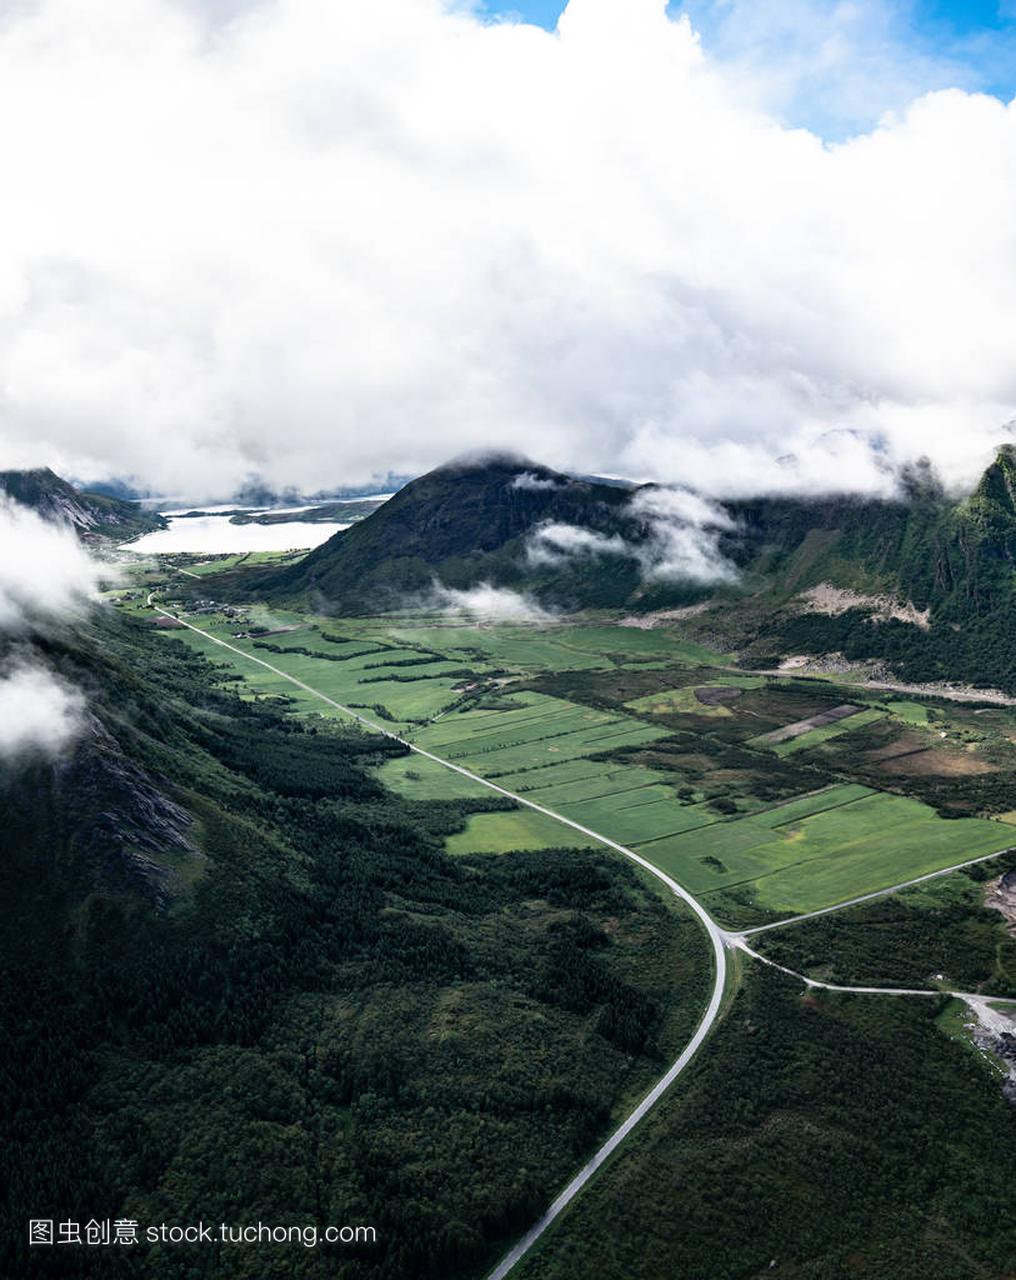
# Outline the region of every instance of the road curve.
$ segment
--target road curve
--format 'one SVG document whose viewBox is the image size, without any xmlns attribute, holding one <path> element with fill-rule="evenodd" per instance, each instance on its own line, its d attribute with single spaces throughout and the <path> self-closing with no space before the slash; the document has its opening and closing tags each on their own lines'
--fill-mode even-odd
<svg viewBox="0 0 1016 1280">
<path fill-rule="evenodd" d="M 263 659 L 208 633 L 154 602 L 154 591 L 146 597 L 149 607 L 220 646 L 276 674 L 364 726 L 403 745 L 412 752 L 430 760 L 528 808 L 545 815 L 621 854 L 651 874 L 691 908 L 705 929 L 713 949 L 714 981 L 710 1000 L 697 1029 L 679 1057 L 557 1197 L 544 1215 L 490 1272 L 486 1280 L 503 1280 L 651 1109 L 691 1061 L 707 1037 L 720 1012 L 727 975 L 727 948 L 735 944 L 736 938 L 720 927 L 698 900 L 681 885 L 635 851 L 575 821 L 422 748 Z"/>
</svg>

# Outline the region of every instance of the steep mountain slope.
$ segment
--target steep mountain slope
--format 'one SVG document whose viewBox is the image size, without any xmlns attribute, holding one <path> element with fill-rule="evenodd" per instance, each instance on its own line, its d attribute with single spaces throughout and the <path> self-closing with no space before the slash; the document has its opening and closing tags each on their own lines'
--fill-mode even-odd
<svg viewBox="0 0 1016 1280">
<path fill-rule="evenodd" d="M 104 535 L 124 540 L 147 531 L 164 527 L 166 522 L 159 514 L 145 512 L 137 503 L 104 494 L 96 494 L 79 491 L 48 468 L 30 470 L 0 471 L 0 491 L 23 505 L 33 508 L 44 518 L 71 524 L 85 537 Z"/>
<path fill-rule="evenodd" d="M 814 500 L 764 498 L 727 504 L 738 528 L 727 549 L 742 565 L 750 579 L 785 597 L 820 582 L 861 590 L 887 590 L 931 610 L 940 619 L 987 613 L 1011 599 L 1016 558 L 1016 449 L 1003 446 L 971 495 L 960 502 L 949 501 L 927 471 L 912 471 L 901 476 L 900 497 L 888 501 L 845 496 Z"/>
<path fill-rule="evenodd" d="M 762 666 L 790 653 L 841 653 L 851 660 L 881 658 L 901 677 L 921 681 L 957 680 L 1016 692 L 1016 501 L 1016 450 L 1003 446 L 970 497 L 950 502 L 927 477 L 912 478 L 898 501 L 831 500 L 825 503 L 762 500 L 730 507 L 743 532 L 739 544 L 727 548 L 743 566 L 742 595 L 735 601 L 721 601 L 709 621 L 721 620 Z M 870 595 L 884 593 L 903 608 L 892 618 L 871 599 L 831 613 L 809 603 L 803 592 L 822 584 Z M 923 622 L 910 615 L 922 610 Z"/>
</svg>

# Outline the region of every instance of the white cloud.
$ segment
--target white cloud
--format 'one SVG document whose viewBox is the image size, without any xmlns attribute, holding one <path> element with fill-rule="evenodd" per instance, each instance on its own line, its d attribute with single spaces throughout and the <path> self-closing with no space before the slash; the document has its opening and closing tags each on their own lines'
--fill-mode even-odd
<svg viewBox="0 0 1016 1280">
<path fill-rule="evenodd" d="M 100 579 L 111 576 L 81 546 L 71 526 L 45 521 L 33 511 L 0 495 L 0 636 L 9 642 L 0 647 L 0 761 L 31 754 L 56 755 L 77 735 L 83 723 L 84 699 L 80 692 L 52 673 L 33 652 L 31 639 L 54 625 L 81 617 L 96 596 Z"/>
<path fill-rule="evenodd" d="M 83 721 L 84 700 L 79 692 L 58 679 L 43 667 L 19 664 L 0 677 L 0 761 L 37 753 L 49 756 L 59 754 L 80 731 Z"/>
<path fill-rule="evenodd" d="M 645 579 L 652 581 L 680 582 L 703 586 L 735 582 L 738 577 L 737 568 L 720 552 L 719 535 L 735 528 L 728 513 L 717 504 L 687 490 L 655 489 L 640 490 L 630 502 L 632 513 L 644 517 L 649 523 L 651 538 L 637 550 Z"/>
<path fill-rule="evenodd" d="M 734 523 L 730 515 L 722 506 L 688 490 L 653 487 L 642 489 L 633 496 L 630 506 L 631 513 L 667 522 L 693 525 L 706 529 L 733 530 Z"/>
<path fill-rule="evenodd" d="M 558 522 L 551 522 L 538 526 L 530 536 L 526 548 L 528 561 L 535 565 L 555 565 L 569 556 L 619 554 L 629 554 L 629 549 L 623 539 L 617 535 L 608 536 L 582 527 Z"/>
<path fill-rule="evenodd" d="M 70 527 L 45 521 L 30 509 L 0 496 L 0 633 L 9 635 L 29 632 L 40 625 L 80 615 L 95 598 L 100 579 L 110 577 L 111 569 L 100 566 L 83 548 Z"/>
<path fill-rule="evenodd" d="M 646 538 L 629 542 L 619 535 L 607 535 L 583 527 L 560 523 L 546 523 L 535 528 L 527 544 L 527 557 L 530 565 L 559 565 L 568 558 L 609 555 L 627 557 L 638 562 L 644 580 L 708 585 L 737 581 L 737 568 L 722 554 L 719 544 L 720 533 L 734 531 L 734 521 L 720 505 L 691 491 L 653 487 L 638 491 L 627 506 L 627 514 L 646 524 Z"/>
<path fill-rule="evenodd" d="M 510 487 L 516 489 L 527 491 L 547 491 L 556 490 L 561 487 L 561 483 L 551 476 L 542 477 L 532 472 L 522 472 L 515 476 Z"/>
<path fill-rule="evenodd" d="M 440 0 L 197 2 L 40 0 L 4 11 L 0 32 L 0 170 L 4 175 L 0 277 L 0 466 L 44 462 L 81 476 L 124 470 L 178 493 L 227 490 L 252 472 L 308 490 L 393 470 L 418 471 L 478 444 L 521 450 L 559 466 L 634 474 L 722 494 L 749 487 L 886 489 L 886 464 L 928 453 L 955 483 L 971 482 L 1016 406 L 1016 241 L 1016 107 L 955 90 L 918 97 L 868 132 L 834 147 L 765 113 L 780 110 L 779 93 L 748 91 L 734 50 L 707 57 L 687 21 L 666 18 L 664 0 L 571 0 L 556 36 L 518 23 L 487 24 Z M 865 70 L 865 48 L 827 51 L 829 65 Z"/>
<path fill-rule="evenodd" d="M 436 584 L 425 606 L 447 614 L 485 622 L 547 623 L 554 620 L 555 615 L 538 604 L 529 595 L 483 583 L 469 590 L 452 589 Z"/>
</svg>

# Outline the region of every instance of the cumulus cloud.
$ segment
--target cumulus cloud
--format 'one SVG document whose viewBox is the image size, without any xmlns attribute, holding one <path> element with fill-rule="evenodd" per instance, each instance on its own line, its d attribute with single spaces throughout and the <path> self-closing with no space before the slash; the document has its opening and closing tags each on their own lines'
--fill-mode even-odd
<svg viewBox="0 0 1016 1280">
<path fill-rule="evenodd" d="M 44 668 L 21 662 L 0 676 L 0 760 L 7 761 L 33 755 L 53 756 L 59 754 L 79 732 L 83 722 L 84 700 L 80 692 L 66 684 Z"/>
<path fill-rule="evenodd" d="M 393 471 L 418 472 L 478 443 L 520 449 L 558 466 L 659 479 L 718 495 L 742 489 L 887 488 L 899 462 L 926 453 L 954 484 L 971 482 L 1016 406 L 1016 241 L 1016 107 L 955 88 L 901 100 L 874 128 L 835 144 L 779 121 L 787 107 L 750 85 L 731 45 L 710 56 L 686 16 L 668 17 L 665 0 L 571 0 L 555 34 L 514 22 L 488 23 L 453 0 L 217 0 L 214 5 L 178 0 L 39 0 L 5 8 L 0 23 L 0 114 L 21 124 L 0 135 L 4 193 L 0 304 L 0 466 L 48 463 L 82 477 L 125 471 L 174 493 L 227 491 L 252 473 L 305 491 Z M 752 8 L 738 1 L 730 10 L 745 23 Z"/>
<path fill-rule="evenodd" d="M 46 521 L 29 508 L 0 496 L 0 634 L 15 635 L 29 632 L 44 624 L 79 616 L 95 598 L 100 580 L 110 576 L 110 570 L 101 566 L 84 550 L 71 528 Z"/>
<path fill-rule="evenodd" d="M 453 590 L 436 583 L 427 606 L 448 615 L 458 616 L 482 622 L 548 623 L 554 620 L 555 615 L 542 607 L 528 595 L 484 583 L 467 590 Z"/>
</svg>

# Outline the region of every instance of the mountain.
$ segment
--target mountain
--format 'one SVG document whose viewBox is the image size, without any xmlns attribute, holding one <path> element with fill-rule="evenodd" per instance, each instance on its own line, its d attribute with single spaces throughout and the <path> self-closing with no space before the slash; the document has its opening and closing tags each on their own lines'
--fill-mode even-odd
<svg viewBox="0 0 1016 1280">
<path fill-rule="evenodd" d="M 165 520 L 157 514 L 143 511 L 137 503 L 106 494 L 84 492 L 75 488 L 48 468 L 0 471 L 0 491 L 21 504 L 32 508 L 46 519 L 72 524 L 84 538 L 103 535 L 121 540 L 126 540 L 147 531 L 165 527 Z"/>
<path fill-rule="evenodd" d="M 335 536 L 294 566 L 247 574 L 224 589 L 281 601 L 300 601 L 327 613 L 372 614 L 440 598 L 440 590 L 465 591 L 484 585 L 522 592 L 542 606 L 560 609 L 616 608 L 649 611 L 708 599 L 710 609 L 696 625 L 722 634 L 750 660 L 765 665 L 791 653 L 843 653 L 852 658 L 884 658 L 898 673 L 916 679 L 954 679 L 1016 689 L 1016 635 L 1011 625 L 1016 595 L 1016 448 L 1004 445 L 972 494 L 958 502 L 947 495 L 926 465 L 903 471 L 896 498 L 852 496 L 768 497 L 726 503 L 721 516 L 667 514 L 664 491 L 649 485 L 628 489 L 564 474 L 522 459 L 502 457 L 449 464 L 411 482 L 365 521 Z M 676 572 L 658 572 L 668 546 L 677 550 Z M 567 542 L 547 545 L 546 534 L 564 528 Z M 819 597 L 829 587 L 840 593 L 831 607 Z M 696 567 L 697 578 L 680 571 L 685 563 Z"/>
<path fill-rule="evenodd" d="M 900 496 L 894 500 L 838 498 L 821 501 L 762 499 L 728 507 L 740 530 L 730 549 L 742 568 L 742 580 L 736 601 L 738 640 L 762 666 L 790 653 L 840 653 L 851 660 L 883 658 L 898 676 L 914 680 L 955 680 L 1016 692 L 1016 633 L 1012 624 L 1016 603 L 1016 448 L 1002 446 L 971 495 L 958 501 L 948 498 L 925 470 L 903 475 Z M 840 601 L 817 602 L 812 593 L 829 586 L 843 593 Z"/>
<path fill-rule="evenodd" d="M 652 588 L 644 582 L 634 555 L 567 554 L 550 546 L 534 557 L 534 536 L 549 526 L 563 526 L 637 551 L 652 537 L 649 523 L 631 508 L 632 488 L 570 476 L 520 458 L 498 456 L 476 461 L 454 461 L 412 481 L 366 520 L 336 535 L 288 570 L 246 576 L 243 588 L 276 599 L 303 598 L 325 612 L 361 614 L 389 610 L 425 601 L 437 587 L 460 592 L 483 584 L 524 592 L 540 603 L 564 609 L 609 608 L 639 599 L 647 607 L 697 598 L 702 593 L 684 583 Z"/>
</svg>

